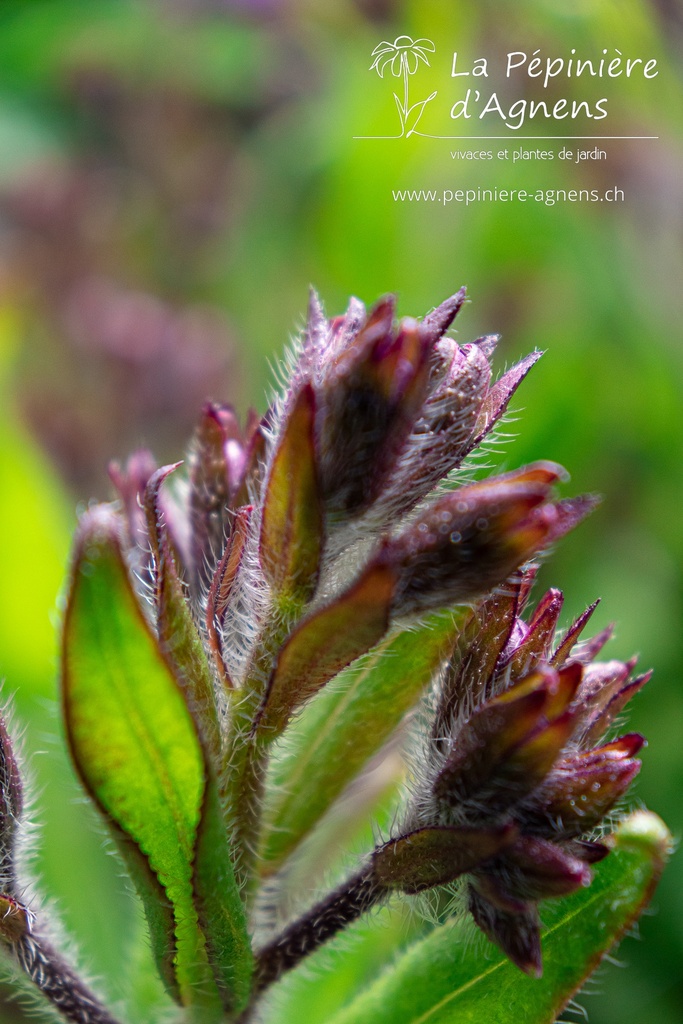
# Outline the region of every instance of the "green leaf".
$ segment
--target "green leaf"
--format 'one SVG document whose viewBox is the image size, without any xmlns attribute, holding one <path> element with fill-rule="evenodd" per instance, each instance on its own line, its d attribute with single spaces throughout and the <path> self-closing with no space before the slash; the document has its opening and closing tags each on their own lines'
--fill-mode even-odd
<svg viewBox="0 0 683 1024">
<path fill-rule="evenodd" d="M 431 615 L 419 626 L 387 638 L 363 659 L 339 675 L 333 689 L 323 692 L 290 728 L 286 750 L 275 768 L 275 800 L 269 809 L 263 854 L 266 873 L 274 872 L 310 831 L 333 801 L 386 741 L 419 698 L 435 672 L 452 651 L 461 621 L 449 611 Z"/>
<path fill-rule="evenodd" d="M 195 856 L 193 884 L 200 925 L 205 936 L 209 961 L 226 1010 L 242 1010 L 249 998 L 253 968 L 253 959 L 244 908 L 234 875 L 225 821 L 221 808 L 215 781 L 210 779 L 207 786 L 200 819 Z"/>
<path fill-rule="evenodd" d="M 185 696 L 185 701 L 195 721 L 205 748 L 212 758 L 218 759 L 220 750 L 220 734 L 212 676 L 197 628 L 194 623 L 184 589 L 179 577 L 168 533 L 164 525 L 164 515 L 159 503 L 159 491 L 166 478 L 180 463 L 157 470 L 148 481 L 144 497 L 144 505 L 155 571 L 155 605 L 157 612 L 157 631 L 161 651 L 170 661 L 179 684 Z"/>
<path fill-rule="evenodd" d="M 131 867 L 148 915 L 156 959 L 163 977 L 169 981 L 171 958 L 177 987 L 174 993 L 183 1003 L 217 999 L 192 898 L 192 863 L 197 829 L 205 785 L 204 757 L 194 725 L 177 682 L 141 612 L 130 583 L 121 546 L 119 520 L 109 506 L 99 506 L 84 515 L 77 538 L 73 572 L 65 617 L 62 682 L 65 719 L 71 752 L 85 786 L 124 839 L 121 848 Z M 172 931 L 169 927 L 168 902 L 172 910 Z"/>
<path fill-rule="evenodd" d="M 260 546 L 260 558 L 265 575 L 278 598 L 288 597 L 301 605 L 310 598 L 317 584 L 323 536 L 323 518 L 314 445 L 315 396 L 311 385 L 302 388 L 289 412 L 282 436 L 271 466 L 263 506 Z"/>
<path fill-rule="evenodd" d="M 650 898 L 670 850 L 670 835 L 660 819 L 647 812 L 638 812 L 623 822 L 614 838 L 613 853 L 596 867 L 593 884 L 563 899 L 544 904 L 543 975 L 539 980 L 526 976 L 501 955 L 497 948 L 484 941 L 474 944 L 463 926 L 454 920 L 434 930 L 427 938 L 415 944 L 386 973 L 331 1020 L 330 1024 L 440 1024 L 508 1024 L 512 1021 L 523 1021 L 527 1024 L 551 1024 L 613 945 L 624 935 Z"/>
<path fill-rule="evenodd" d="M 332 678 L 344 668 L 365 653 L 382 638 L 389 625 L 389 612 L 395 584 L 393 571 L 383 566 L 371 566 L 349 589 L 331 603 L 303 620 L 286 641 L 277 659 L 256 724 L 257 735 L 272 740 L 285 728 L 292 713 L 313 696 Z"/>
</svg>

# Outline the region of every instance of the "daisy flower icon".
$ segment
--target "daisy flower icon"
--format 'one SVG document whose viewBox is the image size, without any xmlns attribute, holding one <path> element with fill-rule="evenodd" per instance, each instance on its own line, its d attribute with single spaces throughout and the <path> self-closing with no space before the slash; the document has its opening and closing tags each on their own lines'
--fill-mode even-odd
<svg viewBox="0 0 683 1024">
<path fill-rule="evenodd" d="M 409 101 L 409 76 L 416 74 L 421 61 L 429 67 L 428 53 L 435 53 L 435 44 L 427 38 L 414 39 L 406 35 L 401 35 L 391 42 L 385 40 L 379 43 L 372 52 L 374 60 L 369 70 L 375 70 L 382 79 L 388 68 L 394 77 L 403 79 L 403 98 L 394 92 L 395 99 L 401 123 L 400 137 L 413 134 L 426 106 L 437 95 L 435 90 L 430 96 L 411 105 Z"/>
</svg>

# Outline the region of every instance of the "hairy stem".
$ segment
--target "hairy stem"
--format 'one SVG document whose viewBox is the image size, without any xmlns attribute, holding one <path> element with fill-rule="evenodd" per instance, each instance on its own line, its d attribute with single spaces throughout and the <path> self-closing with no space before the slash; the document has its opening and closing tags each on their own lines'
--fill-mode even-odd
<svg viewBox="0 0 683 1024">
<path fill-rule="evenodd" d="M 254 885 L 254 865 L 260 834 L 264 784 L 268 761 L 268 748 L 250 735 L 247 728 L 243 734 L 236 738 L 225 773 L 226 780 L 221 793 L 231 827 L 230 839 L 232 847 L 235 873 L 238 884 L 248 898 Z"/>
<path fill-rule="evenodd" d="M 383 899 L 388 893 L 387 887 L 377 881 L 374 876 L 372 865 L 368 865 L 315 905 L 303 916 L 290 924 L 273 942 L 263 948 L 258 955 L 255 979 L 255 990 L 258 994 L 319 947 Z"/>
<path fill-rule="evenodd" d="M 50 945 L 29 931 L 10 947 L 21 966 L 36 986 L 61 1014 L 68 1021 L 78 1024 L 118 1024 L 117 1020 L 111 1015 L 73 970 L 67 965 Z"/>
<path fill-rule="evenodd" d="M 248 899 L 255 882 L 254 865 L 260 837 L 264 785 L 269 755 L 267 742 L 252 735 L 251 730 L 265 692 L 278 653 L 284 641 L 301 615 L 302 609 L 298 607 L 295 614 L 283 615 L 277 608 L 265 628 L 251 658 L 243 688 L 235 693 L 234 709 L 235 721 L 224 754 L 222 773 L 221 797 L 232 827 L 231 838 L 237 881 L 243 888 Z"/>
</svg>

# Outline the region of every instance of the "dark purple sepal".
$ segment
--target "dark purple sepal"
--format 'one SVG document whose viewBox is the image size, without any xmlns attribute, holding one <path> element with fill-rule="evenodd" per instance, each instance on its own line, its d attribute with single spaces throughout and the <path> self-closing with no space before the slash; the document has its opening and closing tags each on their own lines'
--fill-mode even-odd
<svg viewBox="0 0 683 1024">
<path fill-rule="evenodd" d="M 489 809 L 486 799 L 499 789 L 498 781 L 504 762 L 527 738 L 533 735 L 542 721 L 548 697 L 546 677 L 539 673 L 535 681 L 526 680 L 525 684 L 493 700 L 476 710 L 454 738 L 452 749 L 434 780 L 433 791 L 437 800 L 446 806 L 453 807 L 471 802 L 477 807 Z"/>
<path fill-rule="evenodd" d="M 493 873 L 500 872 L 504 889 L 515 898 L 533 901 L 567 895 L 579 888 L 588 886 L 592 878 L 591 872 L 585 861 L 576 857 L 556 844 L 545 839 L 522 836 L 503 853 L 489 868 Z"/>
<path fill-rule="evenodd" d="M 459 291 L 444 301 L 422 320 L 422 330 L 432 345 L 444 335 L 453 322 L 466 300 L 467 294 L 466 287 L 461 287 Z"/>
<path fill-rule="evenodd" d="M 615 757 L 613 751 L 591 762 L 580 756 L 561 763 L 548 779 L 537 796 L 537 808 L 525 814 L 525 822 L 534 829 L 541 827 L 553 830 L 558 837 L 570 839 L 577 838 L 599 825 L 605 816 L 626 792 L 640 769 L 640 761 L 634 759 L 625 752 L 621 758 Z"/>
<path fill-rule="evenodd" d="M 504 655 L 503 664 L 508 668 L 513 679 L 533 668 L 538 661 L 546 661 L 563 604 L 563 596 L 561 591 L 552 589 L 546 593 L 537 606 L 528 625 L 525 636 L 519 644 Z"/>
<path fill-rule="evenodd" d="M 588 607 L 572 624 L 566 631 L 558 643 L 549 662 L 554 666 L 561 666 L 570 656 L 575 645 L 579 639 L 585 627 L 592 616 L 599 603 L 597 599 L 593 604 Z"/>
<path fill-rule="evenodd" d="M 572 839 L 563 842 L 562 847 L 567 853 L 576 858 L 583 861 L 587 864 L 594 864 L 603 860 L 611 851 L 611 847 L 603 842 L 587 840 Z"/>
<path fill-rule="evenodd" d="M 535 903 L 526 903 L 520 911 L 512 912 L 500 909 L 479 893 L 474 883 L 469 885 L 469 908 L 475 922 L 488 938 L 501 949 L 503 953 L 525 973 L 537 978 L 542 976 L 542 964 L 539 915 Z"/>
<path fill-rule="evenodd" d="M 572 660 L 576 660 L 588 665 L 597 657 L 609 641 L 613 638 L 615 628 L 614 624 L 610 624 L 594 636 L 579 643 L 572 652 L 571 656 Z"/>
<path fill-rule="evenodd" d="M 525 357 L 499 378 L 491 388 L 481 409 L 470 445 L 470 450 L 476 448 L 498 422 L 506 411 L 510 401 L 517 389 L 532 367 L 543 354 L 539 352 L 534 352 Z"/>
<path fill-rule="evenodd" d="M 512 588 L 499 594 L 495 594 L 480 604 L 471 614 L 459 635 L 455 648 L 444 673 L 432 729 L 432 735 L 440 748 L 444 748 L 453 726 L 466 701 L 479 707 L 490 694 L 491 683 L 501 654 L 508 640 L 514 623 L 517 602 L 516 591 Z"/>
<path fill-rule="evenodd" d="M 23 812 L 24 802 L 22 779 L 4 717 L 0 716 L 0 877 L 4 878 L 6 886 L 14 881 L 15 869 L 15 849 L 17 828 Z"/>
<path fill-rule="evenodd" d="M 316 401 L 313 387 L 306 383 L 291 401 L 271 463 L 262 501 L 259 557 L 264 574 L 275 597 L 282 602 L 289 601 L 299 608 L 311 598 L 317 584 L 324 539 L 322 507 L 314 432 Z"/>
<path fill-rule="evenodd" d="M 151 452 L 146 449 L 140 449 L 131 454 L 123 467 L 115 460 L 108 465 L 108 472 L 122 505 L 126 536 L 126 545 L 136 572 L 143 583 L 147 584 L 151 581 L 152 568 L 150 560 L 149 543 L 145 513 L 142 507 L 142 499 L 149 480 L 158 467 Z"/>
<path fill-rule="evenodd" d="M 611 698 L 605 707 L 594 711 L 587 720 L 585 731 L 582 737 L 582 743 L 586 745 L 598 741 L 613 724 L 634 695 L 639 692 L 652 676 L 651 671 L 641 675 L 627 683 Z"/>
</svg>

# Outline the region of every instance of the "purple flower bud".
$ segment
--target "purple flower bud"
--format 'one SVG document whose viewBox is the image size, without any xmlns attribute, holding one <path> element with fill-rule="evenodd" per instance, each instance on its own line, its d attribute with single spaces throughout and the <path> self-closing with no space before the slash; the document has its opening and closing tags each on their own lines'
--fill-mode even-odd
<svg viewBox="0 0 683 1024">
<path fill-rule="evenodd" d="M 640 768 L 640 762 L 633 758 L 643 744 L 643 737 L 633 734 L 605 746 L 560 762 L 539 793 L 536 807 L 529 812 L 529 823 L 533 826 L 545 822 L 548 829 L 558 837 L 575 838 L 597 826 L 627 790 Z"/>
<path fill-rule="evenodd" d="M 404 319 L 395 334 L 393 327 L 394 303 L 390 298 L 375 307 L 361 327 L 346 341 L 349 326 L 346 322 L 334 332 L 316 390 L 318 399 L 317 430 L 321 489 L 328 513 L 334 520 L 342 516 L 356 516 L 368 509 L 377 497 L 413 425 L 427 388 L 430 342 L 415 320 Z"/>
<path fill-rule="evenodd" d="M 554 505 L 547 502 L 552 485 L 564 474 L 561 468 L 551 463 L 536 463 L 526 468 L 448 493 L 431 504 L 405 529 L 386 544 L 378 559 L 398 570 L 399 579 L 394 606 L 395 614 L 419 613 L 448 604 L 469 601 L 498 584 L 522 562 L 576 524 L 593 506 L 588 499 L 579 512 L 579 502 L 574 502 L 570 510 L 561 502 Z"/>
<path fill-rule="evenodd" d="M 507 848 L 503 855 L 492 860 L 487 867 L 487 873 L 498 880 L 499 888 L 512 898 L 521 901 L 538 900 L 566 895 L 583 886 L 590 885 L 592 874 L 586 863 L 551 841 L 522 835 L 516 842 Z"/>
</svg>

